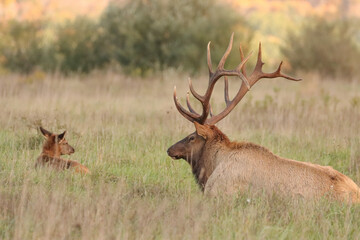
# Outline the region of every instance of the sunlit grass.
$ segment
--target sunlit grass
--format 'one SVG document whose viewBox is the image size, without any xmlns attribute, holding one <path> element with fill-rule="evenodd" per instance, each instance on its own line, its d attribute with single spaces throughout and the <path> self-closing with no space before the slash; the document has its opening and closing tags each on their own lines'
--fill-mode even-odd
<svg viewBox="0 0 360 240">
<path fill-rule="evenodd" d="M 211 199 L 204 196 L 196 185 L 189 166 L 183 160 L 175 161 L 166 156 L 166 148 L 193 131 L 194 127 L 177 112 L 172 101 L 173 85 L 177 85 L 178 95 L 183 104 L 188 89 L 186 77 L 170 71 L 158 79 L 135 79 L 112 73 L 95 74 L 87 78 L 77 77 L 62 78 L 48 76 L 43 80 L 25 84 L 19 76 L 4 77 L 0 83 L 0 186 L 0 239 L 355 239 L 360 238 L 360 207 L 325 201 L 307 202 L 301 199 L 287 199 L 251 192 L 225 199 Z M 260 81 L 226 119 L 219 124 L 219 128 L 233 140 L 244 140 L 257 143 L 284 157 L 331 166 L 351 177 L 355 182 L 360 183 L 360 163 L 359 130 L 360 108 L 357 103 L 360 93 L 360 85 L 355 83 L 320 81 L 314 76 L 309 76 L 302 82 L 296 83 L 278 79 Z M 34 170 L 35 159 L 40 153 L 43 139 L 36 128 L 40 125 L 54 132 L 68 131 L 67 140 L 76 150 L 75 154 L 66 157 L 76 160 L 89 167 L 93 175 L 81 176 L 69 171 L 61 172 L 46 169 Z M 221 82 L 211 102 L 215 112 L 224 107 Z M 194 80 L 194 87 L 203 93 L 207 82 L 205 76 Z M 230 83 L 232 97 L 241 82 L 233 79 Z"/>
</svg>

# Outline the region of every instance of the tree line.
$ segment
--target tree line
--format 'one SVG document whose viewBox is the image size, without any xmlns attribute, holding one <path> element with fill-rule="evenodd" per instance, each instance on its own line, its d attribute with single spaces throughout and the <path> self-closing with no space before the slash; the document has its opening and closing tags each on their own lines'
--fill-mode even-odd
<svg viewBox="0 0 360 240">
<path fill-rule="evenodd" d="M 74 20 L 59 24 L 46 20 L 27 22 L 10 21 L 1 23 L 0 30 L 0 64 L 2 68 L 14 72 L 27 74 L 37 69 L 47 72 L 59 72 L 64 74 L 77 73 L 87 73 L 95 69 L 100 69 L 119 64 L 125 73 L 144 76 L 169 68 L 179 68 L 185 71 L 195 72 L 204 66 L 204 60 L 206 56 L 205 46 L 210 39 L 216 47 L 212 48 L 212 53 L 215 59 L 219 58 L 227 44 L 231 32 L 236 32 L 237 37 L 242 43 L 249 44 L 253 37 L 254 30 L 240 14 L 230 7 L 222 4 L 215 0 L 204 1 L 194 0 L 175 1 L 167 0 L 134 0 L 125 5 L 121 6 L 111 3 L 99 18 L 95 20 L 85 17 L 79 17 Z M 360 59 L 359 41 L 358 30 L 354 20 L 344 19 L 338 19 L 310 18 L 303 23 L 300 29 L 290 29 L 282 47 L 281 52 L 288 61 L 294 71 L 315 71 L 326 76 L 342 76 L 352 77 L 359 74 L 360 68 L 355 65 Z M 230 55 L 229 64 L 235 62 Z"/>
</svg>

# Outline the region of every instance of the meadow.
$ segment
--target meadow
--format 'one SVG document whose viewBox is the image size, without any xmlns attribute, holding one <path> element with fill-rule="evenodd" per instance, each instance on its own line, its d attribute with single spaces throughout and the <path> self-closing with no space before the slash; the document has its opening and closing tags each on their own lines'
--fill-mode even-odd
<svg viewBox="0 0 360 240">
<path fill-rule="evenodd" d="M 194 126 L 180 115 L 175 108 L 172 97 L 173 85 L 177 85 L 177 94 L 183 104 L 188 90 L 187 75 L 168 70 L 158 77 L 140 79 L 109 71 L 96 72 L 86 76 L 77 75 L 66 77 L 55 75 L 46 75 L 40 80 L 31 80 L 27 77 L 12 74 L 0 78 L 0 239 L 360 239 L 360 206 L 343 204 L 322 199 L 315 201 L 306 201 L 302 199 L 288 199 L 251 192 L 230 197 L 209 198 L 203 195 L 196 184 L 189 165 L 183 160 L 173 160 L 165 153 L 168 147 L 194 131 Z M 276 154 L 288 158 L 331 166 L 352 178 L 356 183 L 360 185 L 360 127 L 360 83 L 355 81 L 323 79 L 315 75 L 298 75 L 303 78 L 303 82 L 292 82 L 281 79 L 260 80 L 233 111 L 217 125 L 232 140 L 253 142 L 266 147 Z M 89 167 L 92 174 L 85 177 L 70 171 L 59 172 L 48 169 L 34 170 L 35 160 L 40 153 L 43 139 L 38 130 L 39 125 L 56 133 L 67 130 L 66 138 L 75 149 L 75 154 L 64 157 L 76 160 Z M 223 84 L 218 82 L 211 104 L 216 113 L 224 107 Z M 201 93 L 205 91 L 207 80 L 206 75 L 193 78 L 194 87 Z M 230 85 L 232 97 L 240 85 L 239 80 L 231 78 Z"/>
</svg>

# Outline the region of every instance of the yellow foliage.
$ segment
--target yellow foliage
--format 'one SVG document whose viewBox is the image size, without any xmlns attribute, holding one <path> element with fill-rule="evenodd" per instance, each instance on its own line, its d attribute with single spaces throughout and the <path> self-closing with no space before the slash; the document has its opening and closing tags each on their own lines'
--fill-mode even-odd
<svg viewBox="0 0 360 240">
<path fill-rule="evenodd" d="M 35 0 L 18 2 L 14 0 L 0 0 L 0 5 L 2 9 L 2 20 L 6 20 L 15 18 L 19 20 L 34 20 L 42 18 L 50 18 L 56 21 L 63 21 L 73 19 L 77 16 L 82 15 L 93 17 L 98 17 L 111 1 L 109 0 L 80 0 L 74 1 L 70 0 L 54 1 Z M 337 14 L 342 5 L 343 1 L 339 0 L 328 0 L 322 1 L 318 4 L 311 4 L 309 0 L 290 0 L 286 1 L 280 0 L 227 0 L 221 1 L 231 5 L 243 14 L 250 15 L 255 12 L 260 13 L 271 13 L 280 12 L 284 14 L 296 14 L 303 16 L 316 14 L 317 15 Z M 349 0 L 349 6 L 347 10 L 347 15 L 360 17 L 360 0 Z M 130 0 L 119 0 L 115 3 L 122 5 Z"/>
</svg>

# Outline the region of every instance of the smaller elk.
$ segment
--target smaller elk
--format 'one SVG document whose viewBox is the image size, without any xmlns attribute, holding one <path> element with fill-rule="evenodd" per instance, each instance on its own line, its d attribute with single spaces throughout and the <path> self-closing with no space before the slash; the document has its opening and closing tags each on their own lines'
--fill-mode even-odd
<svg viewBox="0 0 360 240">
<path fill-rule="evenodd" d="M 232 35 L 227 49 L 214 72 L 212 68 L 209 42 L 207 50 L 207 60 L 209 72 L 209 85 L 204 95 L 198 94 L 194 89 L 190 80 L 189 85 L 190 91 L 193 95 L 202 105 L 202 114 L 197 113 L 189 103 L 189 93 L 187 97 L 188 110 L 180 105 L 176 96 L 176 87 L 174 91 L 174 100 L 177 110 L 188 120 L 194 123 L 196 131 L 175 144 L 168 149 L 168 155 L 174 159 L 184 159 L 190 164 L 193 173 L 200 187 L 206 194 L 213 195 L 232 194 L 246 191 L 250 187 L 256 191 L 264 191 L 271 194 L 276 193 L 283 196 L 300 196 L 307 199 L 314 199 L 324 196 L 341 201 L 360 202 L 360 189 L 350 178 L 328 166 L 325 166 L 283 158 L 272 153 L 267 149 L 254 143 L 242 142 L 233 142 L 214 125 L 229 114 L 256 82 L 263 78 L 274 78 L 281 77 L 288 80 L 297 81 L 302 79 L 296 79 L 281 73 L 281 62 L 276 72 L 266 73 L 262 70 L 263 63 L 261 57 L 261 44 L 259 48 L 257 62 L 252 73 L 248 75 L 244 67 L 249 57 L 245 58 L 240 47 L 241 63 L 233 70 L 224 69 L 225 62 L 231 50 L 233 39 Z M 216 82 L 224 76 L 225 86 L 225 109 L 213 116 L 210 105 L 210 98 Z M 242 79 L 242 83 L 234 98 L 230 100 L 228 92 L 228 83 L 227 76 L 237 76 Z"/>
<path fill-rule="evenodd" d="M 66 131 L 60 134 L 54 134 L 40 126 L 40 130 L 46 140 L 43 146 L 42 152 L 38 158 L 36 163 L 35 168 L 43 166 L 48 166 L 58 170 L 73 169 L 77 172 L 83 174 L 88 174 L 90 173 L 89 169 L 85 166 L 75 161 L 63 159 L 62 160 L 61 156 L 66 154 L 70 155 L 74 153 L 75 151 L 73 147 L 69 145 L 67 141 L 64 136 L 65 136 Z"/>
</svg>

